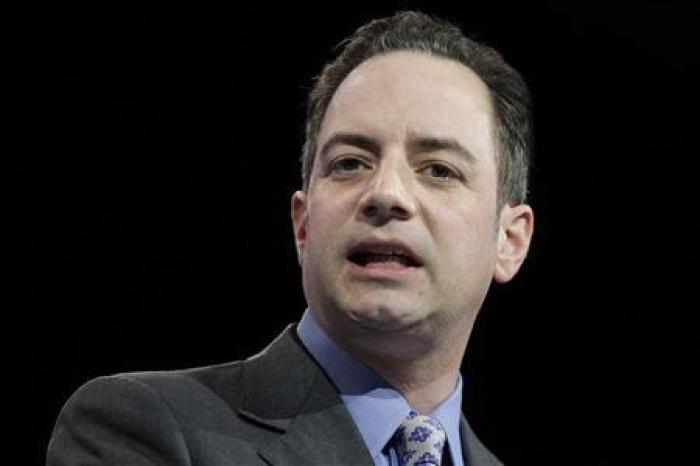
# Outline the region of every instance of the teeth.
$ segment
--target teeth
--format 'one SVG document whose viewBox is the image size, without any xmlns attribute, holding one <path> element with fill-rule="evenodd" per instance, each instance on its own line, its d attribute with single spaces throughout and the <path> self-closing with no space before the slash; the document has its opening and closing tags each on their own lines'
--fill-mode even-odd
<svg viewBox="0 0 700 466">
<path fill-rule="evenodd" d="M 368 248 L 353 252 L 349 257 L 351 261 L 363 266 L 373 262 L 397 262 L 406 266 L 413 267 L 420 266 L 420 263 L 415 259 L 404 249 L 395 249 L 391 246 L 375 245 L 373 246 L 368 246 Z"/>
<path fill-rule="evenodd" d="M 398 253 L 375 253 L 369 252 L 371 253 L 366 253 L 368 257 L 406 257 L 405 255 Z"/>
<path fill-rule="evenodd" d="M 365 253 L 369 254 L 388 255 L 401 256 L 405 256 L 407 255 L 400 251 L 391 251 L 380 250 L 376 251 L 366 251 Z"/>
<path fill-rule="evenodd" d="M 408 258 L 402 255 L 394 254 L 388 254 L 384 253 L 380 254 L 374 253 L 368 253 L 363 255 L 362 261 L 366 263 L 377 262 L 398 262 L 403 264 L 407 264 Z"/>
<path fill-rule="evenodd" d="M 403 253 L 397 252 L 363 252 L 362 255 L 372 258 L 403 258 L 407 259 L 409 257 Z"/>
<path fill-rule="evenodd" d="M 394 252 L 371 252 L 367 251 L 354 254 L 351 259 L 361 265 L 365 265 L 369 263 L 386 262 L 397 262 L 406 266 L 410 266 L 414 265 L 410 258 L 402 253 Z"/>
</svg>

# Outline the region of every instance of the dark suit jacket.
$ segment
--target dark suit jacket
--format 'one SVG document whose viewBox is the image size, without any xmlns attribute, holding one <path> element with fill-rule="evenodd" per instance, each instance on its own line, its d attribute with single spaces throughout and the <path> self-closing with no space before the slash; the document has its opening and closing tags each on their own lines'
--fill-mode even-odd
<svg viewBox="0 0 700 466">
<path fill-rule="evenodd" d="M 333 385 L 297 339 L 295 330 L 290 326 L 263 352 L 246 360 L 216 366 L 169 372 L 130 373 L 98 378 L 82 386 L 68 401 L 60 413 L 48 447 L 47 465 L 203 465 L 207 466 L 240 465 L 373 465 L 372 460 L 354 423 Z M 470 466 L 500 464 L 476 437 L 462 417 L 461 438 L 466 462 Z"/>
</svg>

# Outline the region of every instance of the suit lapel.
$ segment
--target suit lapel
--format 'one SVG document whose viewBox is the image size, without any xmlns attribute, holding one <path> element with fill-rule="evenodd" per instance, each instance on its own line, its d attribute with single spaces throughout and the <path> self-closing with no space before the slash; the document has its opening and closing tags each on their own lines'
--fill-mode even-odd
<svg viewBox="0 0 700 466">
<path fill-rule="evenodd" d="M 372 465 L 372 461 L 361 437 L 353 421 L 330 381 L 297 340 L 291 325 L 263 352 L 246 361 L 244 368 L 243 389 L 244 395 L 239 412 L 243 418 L 281 434 L 276 439 L 259 446 L 259 455 L 271 464 L 279 465 L 306 464 L 335 464 Z"/>
<path fill-rule="evenodd" d="M 288 464 L 308 465 L 313 464 L 344 465 L 369 465 L 373 464 L 369 455 L 351 420 L 347 419 L 347 412 L 341 403 L 329 409 L 308 413 L 297 418 L 287 432 L 278 438 L 279 440 L 260 450 L 260 455 L 271 464 L 277 465 Z"/>
<path fill-rule="evenodd" d="M 463 414 L 460 421 L 460 436 L 462 447 L 462 455 L 464 459 L 464 464 L 470 466 L 497 466 L 502 464 L 480 441 L 470 427 Z"/>
</svg>

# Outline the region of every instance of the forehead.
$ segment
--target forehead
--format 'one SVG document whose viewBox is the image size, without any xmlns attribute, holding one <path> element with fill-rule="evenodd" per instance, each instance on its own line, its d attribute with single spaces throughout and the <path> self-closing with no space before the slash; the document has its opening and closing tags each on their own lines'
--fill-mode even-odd
<svg viewBox="0 0 700 466">
<path fill-rule="evenodd" d="M 413 134 L 428 134 L 439 137 L 453 138 L 464 144 L 478 157 L 491 158 L 493 154 L 492 108 L 488 88 L 474 72 L 459 62 L 412 51 L 399 51 L 376 56 L 362 63 L 350 73 L 338 88 L 329 105 L 320 128 L 319 139 L 321 143 L 337 131 L 360 132 L 385 143 L 404 141 Z"/>
</svg>

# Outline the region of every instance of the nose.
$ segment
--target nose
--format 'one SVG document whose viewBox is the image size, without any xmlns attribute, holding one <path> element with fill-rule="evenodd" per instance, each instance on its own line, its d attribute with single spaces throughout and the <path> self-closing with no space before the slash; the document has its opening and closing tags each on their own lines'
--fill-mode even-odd
<svg viewBox="0 0 700 466">
<path fill-rule="evenodd" d="M 402 176 L 402 168 L 388 164 L 378 166 L 374 177 L 363 195 L 360 205 L 360 214 L 362 219 L 376 226 L 384 224 L 393 219 L 406 221 L 415 215 L 416 208 L 409 184 Z"/>
</svg>

